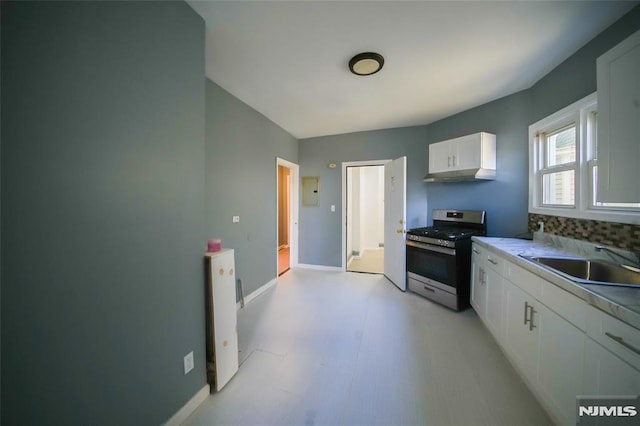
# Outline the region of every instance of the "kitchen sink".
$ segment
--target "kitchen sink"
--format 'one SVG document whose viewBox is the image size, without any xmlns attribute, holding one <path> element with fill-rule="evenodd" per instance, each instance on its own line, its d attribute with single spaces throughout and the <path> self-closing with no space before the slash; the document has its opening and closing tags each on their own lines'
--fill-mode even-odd
<svg viewBox="0 0 640 426">
<path fill-rule="evenodd" d="M 521 257 L 536 263 L 547 269 L 565 276 L 571 280 L 586 284 L 593 284 L 640 287 L 640 269 L 625 265 L 620 265 L 597 259 L 574 258 L 558 257 L 545 257 L 527 256 L 521 255 Z"/>
</svg>

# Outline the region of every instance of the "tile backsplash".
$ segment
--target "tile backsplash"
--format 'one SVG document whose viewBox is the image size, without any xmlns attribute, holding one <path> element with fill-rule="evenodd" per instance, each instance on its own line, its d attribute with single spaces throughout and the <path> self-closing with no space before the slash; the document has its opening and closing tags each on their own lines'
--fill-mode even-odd
<svg viewBox="0 0 640 426">
<path fill-rule="evenodd" d="M 529 213 L 528 218 L 528 228 L 530 232 L 538 231 L 538 222 L 544 222 L 544 229 L 545 233 L 601 244 L 608 246 L 615 247 L 634 252 L 640 252 L 640 225 L 635 225 L 611 222 L 600 221 L 553 216 Z"/>
</svg>

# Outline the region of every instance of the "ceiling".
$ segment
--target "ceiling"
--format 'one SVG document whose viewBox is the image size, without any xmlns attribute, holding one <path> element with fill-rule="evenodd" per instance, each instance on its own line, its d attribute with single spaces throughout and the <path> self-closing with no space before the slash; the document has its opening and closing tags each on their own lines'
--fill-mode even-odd
<svg viewBox="0 0 640 426">
<path fill-rule="evenodd" d="M 636 5 L 638 1 L 409 1 L 205 1 L 187 0 L 206 22 L 206 73 L 208 78 L 261 113 L 299 139 L 311 137 L 368 130 L 426 124 L 530 87 L 543 76 Z M 377 74 L 365 77 L 352 75 L 348 69 L 349 58 L 363 51 L 376 51 L 385 57 L 384 68 Z"/>
</svg>

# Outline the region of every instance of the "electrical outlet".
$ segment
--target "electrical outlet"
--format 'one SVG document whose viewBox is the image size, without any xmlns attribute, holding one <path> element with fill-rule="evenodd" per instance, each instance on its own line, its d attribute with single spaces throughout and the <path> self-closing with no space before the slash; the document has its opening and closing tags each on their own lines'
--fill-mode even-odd
<svg viewBox="0 0 640 426">
<path fill-rule="evenodd" d="M 240 221 L 240 217 L 238 216 L 233 216 L 232 220 L 234 224 L 235 223 L 238 223 Z"/>
<path fill-rule="evenodd" d="M 194 358 L 193 351 L 189 353 L 184 357 L 184 373 L 185 375 L 189 373 L 194 367 Z"/>
</svg>

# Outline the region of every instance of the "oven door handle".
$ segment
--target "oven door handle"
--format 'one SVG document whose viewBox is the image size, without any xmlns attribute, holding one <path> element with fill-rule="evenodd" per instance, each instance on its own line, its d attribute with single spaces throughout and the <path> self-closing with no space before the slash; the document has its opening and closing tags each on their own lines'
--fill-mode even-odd
<svg viewBox="0 0 640 426">
<path fill-rule="evenodd" d="M 456 255 L 456 250 L 454 249 L 443 247 L 427 244 L 420 243 L 409 240 L 407 240 L 405 245 L 412 247 L 425 250 L 430 251 L 441 253 L 449 255 Z"/>
</svg>

